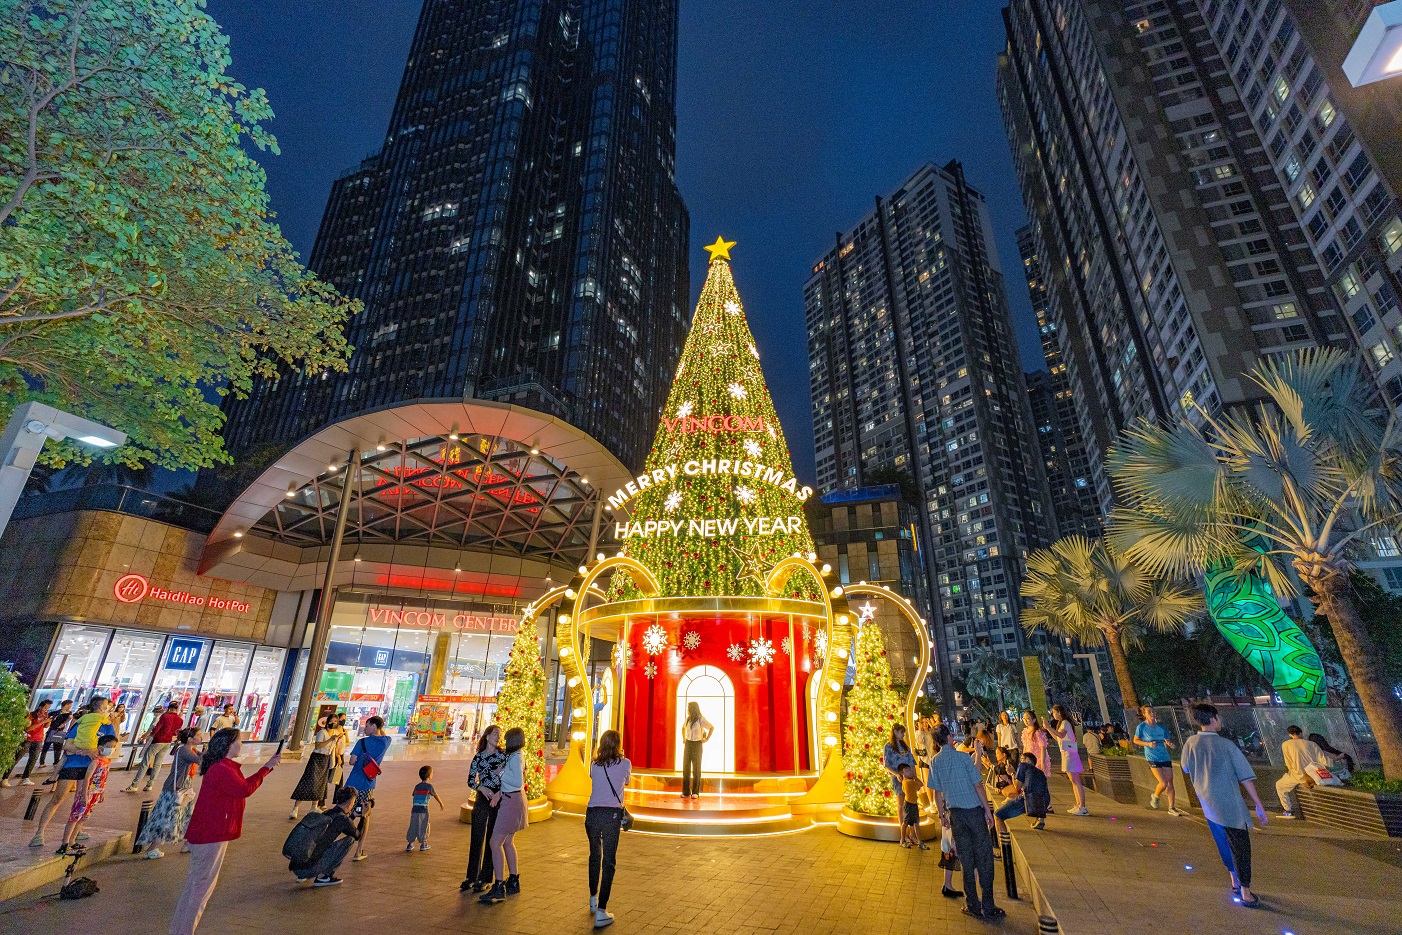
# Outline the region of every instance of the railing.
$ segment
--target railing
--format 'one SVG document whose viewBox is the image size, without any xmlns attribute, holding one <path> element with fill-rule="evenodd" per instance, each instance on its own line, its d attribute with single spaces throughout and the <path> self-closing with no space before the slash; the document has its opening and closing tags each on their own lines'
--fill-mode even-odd
<svg viewBox="0 0 1402 935">
<path fill-rule="evenodd" d="M 99 484 L 64 489 L 21 497 L 14 510 L 13 518 L 19 519 L 84 510 L 103 510 L 151 519 L 193 531 L 207 534 L 218 524 L 221 514 L 216 511 L 126 485 L 112 484 Z"/>
</svg>

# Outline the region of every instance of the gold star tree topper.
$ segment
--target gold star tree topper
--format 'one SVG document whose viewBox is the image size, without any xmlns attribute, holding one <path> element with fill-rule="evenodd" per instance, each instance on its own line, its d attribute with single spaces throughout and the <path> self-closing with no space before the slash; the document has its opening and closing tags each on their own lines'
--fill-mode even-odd
<svg viewBox="0 0 1402 935">
<path fill-rule="evenodd" d="M 718 235 L 717 240 L 714 244 L 702 247 L 710 253 L 710 262 L 714 263 L 718 260 L 730 260 L 729 249 L 735 245 L 734 241 L 726 242 L 722 237 Z"/>
</svg>

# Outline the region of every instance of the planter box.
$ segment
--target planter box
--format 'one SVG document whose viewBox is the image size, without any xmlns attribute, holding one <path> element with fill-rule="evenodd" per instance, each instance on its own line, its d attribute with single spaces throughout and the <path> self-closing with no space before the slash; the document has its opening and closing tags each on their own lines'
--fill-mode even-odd
<svg viewBox="0 0 1402 935">
<path fill-rule="evenodd" d="M 1089 755 L 1090 767 L 1089 775 L 1094 779 L 1093 786 L 1096 792 L 1123 803 L 1132 804 L 1137 802 L 1134 777 L 1129 757 Z"/>
<path fill-rule="evenodd" d="M 1402 796 L 1382 793 L 1369 793 L 1341 787 L 1318 787 L 1309 791 L 1302 786 L 1296 789 L 1302 819 L 1345 830 L 1358 835 L 1374 837 L 1402 837 Z"/>
</svg>

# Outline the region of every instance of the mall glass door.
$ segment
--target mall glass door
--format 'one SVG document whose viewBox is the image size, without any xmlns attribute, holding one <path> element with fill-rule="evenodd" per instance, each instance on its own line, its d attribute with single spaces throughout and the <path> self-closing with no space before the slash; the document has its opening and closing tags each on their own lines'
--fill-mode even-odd
<svg viewBox="0 0 1402 935">
<path fill-rule="evenodd" d="M 35 692 L 34 704 L 46 699 L 52 701 L 55 711 L 63 700 L 72 701 L 75 706 L 86 702 L 113 633 L 111 628 L 68 624 L 61 627 L 47 666 Z"/>
<path fill-rule="evenodd" d="M 189 724 L 199 685 L 209 658 L 210 641 L 196 637 L 172 636 L 167 639 L 161 654 L 161 665 L 156 671 L 141 721 L 144 730 L 153 720 L 151 709 L 157 704 L 168 707 L 174 704 Z"/>
<path fill-rule="evenodd" d="M 255 649 L 243 690 L 239 713 L 239 725 L 248 740 L 259 741 L 266 740 L 270 714 L 282 669 L 286 650 L 265 646 Z"/>
<path fill-rule="evenodd" d="M 162 635 L 148 632 L 117 629 L 114 633 L 99 670 L 93 689 L 93 695 L 110 698 L 114 710 L 119 706 L 125 706 L 125 716 L 117 726 L 124 742 L 133 742 L 140 732 L 133 730 L 141 721 L 152 676 L 161 658 L 161 653 L 165 639 Z"/>
</svg>

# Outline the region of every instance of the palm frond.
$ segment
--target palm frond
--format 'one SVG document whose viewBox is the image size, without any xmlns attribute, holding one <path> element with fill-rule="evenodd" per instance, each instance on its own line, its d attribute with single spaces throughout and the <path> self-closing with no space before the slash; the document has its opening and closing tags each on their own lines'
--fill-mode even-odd
<svg viewBox="0 0 1402 935">
<path fill-rule="evenodd" d="M 1375 448 L 1381 439 L 1384 418 L 1375 387 L 1354 356 L 1338 348 L 1316 347 L 1262 360 L 1248 377 L 1263 389 L 1288 417 L 1298 409 L 1300 419 L 1314 431 L 1327 436 L 1332 445 L 1346 452 Z"/>
<path fill-rule="evenodd" d="M 1128 502 L 1149 501 L 1176 515 L 1204 519 L 1210 515 L 1226 478 L 1226 469 L 1217 452 L 1196 429 L 1185 423 L 1168 429 L 1142 421 L 1123 433 L 1107 459 L 1107 466 L 1116 486 Z"/>
</svg>

